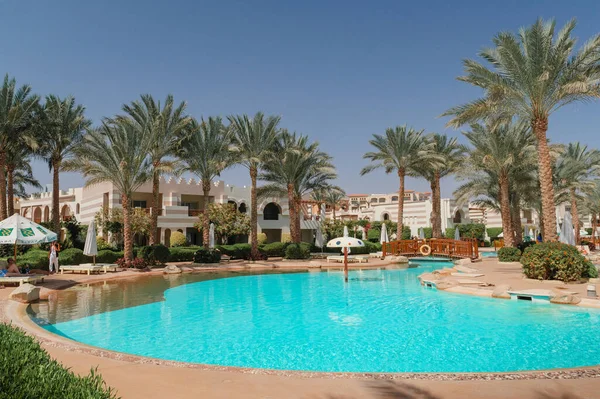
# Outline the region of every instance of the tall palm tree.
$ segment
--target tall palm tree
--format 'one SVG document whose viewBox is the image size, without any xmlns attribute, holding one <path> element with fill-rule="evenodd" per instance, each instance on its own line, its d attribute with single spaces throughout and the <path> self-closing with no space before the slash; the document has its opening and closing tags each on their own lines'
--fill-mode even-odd
<svg viewBox="0 0 600 399">
<path fill-rule="evenodd" d="M 336 221 L 336 212 L 337 208 L 341 206 L 342 201 L 346 198 L 346 194 L 344 190 L 339 187 L 335 186 L 331 186 L 323 189 L 313 191 L 311 194 L 311 198 L 315 201 L 322 203 L 329 206 L 332 210 L 332 215 L 333 221 Z"/>
<path fill-rule="evenodd" d="M 167 95 L 163 105 L 148 94 L 142 94 L 140 100 L 133 101 L 130 105 L 125 104 L 122 108 L 126 115 L 117 117 L 119 120 L 130 123 L 141 132 L 148 143 L 147 147 L 151 161 L 152 179 L 151 228 L 149 240 L 150 245 L 158 243 L 159 239 L 157 225 L 161 206 L 159 184 L 161 174 L 175 171 L 180 167 L 177 159 L 172 158 L 178 151 L 181 138 L 189 128 L 192 118 L 185 114 L 186 103 L 182 102 L 175 107 L 173 95 Z"/>
<path fill-rule="evenodd" d="M 429 182 L 432 193 L 432 210 L 431 214 L 432 238 L 442 238 L 441 209 L 441 197 L 440 182 L 442 178 L 452 174 L 459 170 L 464 160 L 464 147 L 457 143 L 457 139 L 440 134 L 430 134 L 427 139 L 432 143 L 432 151 L 437 155 L 436 159 L 431 159 L 432 162 L 423 162 L 415 168 L 417 174 L 423 177 Z"/>
<path fill-rule="evenodd" d="M 33 125 L 33 115 L 38 106 L 39 96 L 31 94 L 31 89 L 29 85 L 24 85 L 17 89 L 15 79 L 10 79 L 7 73 L 0 89 L 0 183 L 0 219 L 4 220 L 8 217 L 7 210 L 7 187 L 4 183 L 6 180 L 6 164 L 8 148 L 11 144 L 17 141 L 21 137 L 30 133 Z"/>
<path fill-rule="evenodd" d="M 31 186 L 35 188 L 42 188 L 37 179 L 33 176 L 33 172 L 31 166 L 32 149 L 19 139 L 16 145 L 9 145 L 6 160 L 6 175 L 7 207 L 9 216 L 14 214 L 14 204 L 15 196 L 22 197 L 26 197 L 26 191 L 25 186 Z"/>
<path fill-rule="evenodd" d="M 258 229 L 257 220 L 257 181 L 259 169 L 263 166 L 278 137 L 278 132 L 277 127 L 281 117 L 271 116 L 265 117 L 263 113 L 259 112 L 251 119 L 246 115 L 229 116 L 230 126 L 234 135 L 234 148 L 238 162 L 245 166 L 249 169 L 251 181 L 251 257 L 255 260 L 260 258 L 258 247 L 257 233 Z"/>
<path fill-rule="evenodd" d="M 363 158 L 371 160 L 371 164 L 363 168 L 360 173 L 364 175 L 378 168 L 384 168 L 386 173 L 396 172 L 399 178 L 399 196 L 398 207 L 397 236 L 402 238 L 403 220 L 403 212 L 405 188 L 405 176 L 416 175 L 416 171 L 422 163 L 429 162 L 434 162 L 440 158 L 432 151 L 434 145 L 426 139 L 423 133 L 423 130 L 419 131 L 409 128 L 405 125 L 387 129 L 384 135 L 380 135 L 374 134 L 369 143 L 374 147 L 376 151 L 366 153 Z"/>
<path fill-rule="evenodd" d="M 592 237 L 597 238 L 597 228 L 598 226 L 597 221 L 600 216 L 600 182 L 596 182 L 596 183 L 591 191 L 587 192 L 583 200 L 583 210 L 591 216 L 592 226 Z"/>
<path fill-rule="evenodd" d="M 69 96 L 63 100 L 56 96 L 50 95 L 45 98 L 45 102 L 41 110 L 38 122 L 39 135 L 37 141 L 37 151 L 47 163 L 53 174 L 52 201 L 52 223 L 54 231 L 58 232 L 60 228 L 60 211 L 59 206 L 60 180 L 59 176 L 64 158 L 68 158 L 80 143 L 86 130 L 91 126 L 91 121 L 85 117 L 85 107 L 81 105 L 76 105 L 74 97 Z"/>
<path fill-rule="evenodd" d="M 518 35 L 508 32 L 500 32 L 493 40 L 494 48 L 484 50 L 479 54 L 490 66 L 484 65 L 473 60 L 464 60 L 465 75 L 458 79 L 484 89 L 484 96 L 469 103 L 452 108 L 443 114 L 454 116 L 447 125 L 457 127 L 480 120 L 509 119 L 516 116 L 529 122 L 537 141 L 538 164 L 543 214 L 544 241 L 556 241 L 556 221 L 553 184 L 552 160 L 546 135 L 549 117 L 554 111 L 572 102 L 587 100 L 600 97 L 600 35 L 596 35 L 575 52 L 575 39 L 571 35 L 576 24 L 574 20 L 569 22 L 555 36 L 555 20 L 546 22 L 539 18 L 532 26 L 520 30 Z"/>
<path fill-rule="evenodd" d="M 132 195 L 139 187 L 152 179 L 151 161 L 148 156 L 148 143 L 140 130 L 131 124 L 120 121 L 105 120 L 99 128 L 90 131 L 76 149 L 71 159 L 65 161 L 64 168 L 68 170 L 81 172 L 86 180 L 86 187 L 105 182 L 110 182 L 120 192 L 123 211 L 124 245 L 124 258 L 129 261 L 133 259 L 132 222 L 131 217 L 132 203 Z"/>
<path fill-rule="evenodd" d="M 221 172 L 231 165 L 233 161 L 232 153 L 230 151 L 233 136 L 231 131 L 225 127 L 220 117 L 210 117 L 206 120 L 202 119 L 200 123 L 193 119 L 189 128 L 189 133 L 182 142 L 179 155 L 186 164 L 186 169 L 197 175 L 202 180 L 203 200 L 203 211 L 202 215 L 203 237 L 203 245 L 208 249 L 209 241 L 209 224 L 208 205 L 211 186 L 214 178 L 220 176 Z"/>
<path fill-rule="evenodd" d="M 259 175 L 260 180 L 270 182 L 259 188 L 257 193 L 259 197 L 272 196 L 287 196 L 289 205 L 290 223 L 290 233 L 292 242 L 301 243 L 301 225 L 300 216 L 302 197 L 314 191 L 319 191 L 330 187 L 330 181 L 338 177 L 329 155 L 319 150 L 318 142 L 309 143 L 307 136 L 299 135 L 283 130 L 272 151 L 270 156 L 265 164 L 263 173 Z"/>
<path fill-rule="evenodd" d="M 556 164 L 556 172 L 562 189 L 568 198 L 568 202 L 570 203 L 576 242 L 578 244 L 580 237 L 580 224 L 578 208 L 578 204 L 581 200 L 581 194 L 587 192 L 592 192 L 596 185 L 600 170 L 600 151 L 593 149 L 588 149 L 587 145 L 583 145 L 578 142 L 568 144 Z"/>
<path fill-rule="evenodd" d="M 514 176 L 527 171 L 534 149 L 535 140 L 528 126 L 522 122 L 499 124 L 491 123 L 487 125 L 475 124 L 471 125 L 471 131 L 463 133 L 472 145 L 469 160 L 469 169 L 475 172 L 476 177 L 470 185 L 473 189 L 479 185 L 478 189 L 482 192 L 497 193 L 489 196 L 499 202 L 500 208 L 505 245 L 510 247 L 515 245 L 513 221 L 513 214 L 511 210 L 511 197 L 510 192 L 511 180 Z M 497 190 L 490 190 L 493 184 L 497 184 Z M 461 190 L 466 191 L 463 186 Z"/>
</svg>

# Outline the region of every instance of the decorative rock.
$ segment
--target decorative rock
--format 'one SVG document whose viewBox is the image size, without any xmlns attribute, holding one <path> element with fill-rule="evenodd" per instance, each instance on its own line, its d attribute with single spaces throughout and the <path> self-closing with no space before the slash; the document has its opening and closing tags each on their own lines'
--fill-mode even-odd
<svg viewBox="0 0 600 399">
<path fill-rule="evenodd" d="M 177 274 L 182 273 L 182 271 L 178 266 L 172 265 L 168 265 L 164 268 L 163 272 L 166 274 Z"/>
<path fill-rule="evenodd" d="M 459 285 L 458 282 L 451 280 L 443 280 L 436 283 L 436 288 L 439 290 L 444 290 L 455 287 Z"/>
<path fill-rule="evenodd" d="M 34 302 L 39 300 L 40 288 L 28 283 L 24 283 L 16 289 L 10 294 L 9 298 L 15 301 L 23 303 L 29 303 Z"/>
<path fill-rule="evenodd" d="M 508 285 L 506 284 L 502 284 L 495 287 L 492 293 L 492 297 L 494 298 L 511 299 L 511 295 L 507 292 L 512 288 Z"/>
<path fill-rule="evenodd" d="M 552 303 L 559 304 L 573 304 L 573 305 L 577 304 L 581 302 L 581 298 L 577 296 L 572 294 L 554 291 L 555 296 L 550 299 L 551 304 Z"/>
<path fill-rule="evenodd" d="M 444 269 L 436 270 L 432 273 L 434 274 L 438 274 L 444 276 L 450 276 L 451 274 L 456 272 L 457 270 L 453 268 L 442 268 Z"/>
<path fill-rule="evenodd" d="M 420 275 L 419 274 L 418 278 L 421 282 L 422 286 L 423 285 L 423 281 L 435 281 L 440 279 L 440 276 L 432 273 L 424 273 Z"/>
<path fill-rule="evenodd" d="M 407 257 L 403 256 L 391 256 L 387 258 L 390 262 L 399 263 L 408 263 L 409 261 Z"/>
</svg>

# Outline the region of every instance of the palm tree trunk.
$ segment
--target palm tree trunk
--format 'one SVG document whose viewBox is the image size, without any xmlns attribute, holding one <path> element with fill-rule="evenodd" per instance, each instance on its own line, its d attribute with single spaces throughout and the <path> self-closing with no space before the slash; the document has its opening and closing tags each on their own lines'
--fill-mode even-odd
<svg viewBox="0 0 600 399">
<path fill-rule="evenodd" d="M 52 223 L 55 234 L 56 232 L 60 237 L 60 222 L 59 195 L 60 193 L 59 178 L 60 162 L 56 160 L 52 160 L 53 177 L 53 181 L 52 204 Z"/>
<path fill-rule="evenodd" d="M 298 235 L 298 242 L 302 241 L 301 220 L 300 216 L 301 202 L 301 198 L 295 198 L 295 203 L 296 215 L 295 222 L 294 220 L 296 230 Z"/>
<path fill-rule="evenodd" d="M 337 205 L 333 204 L 333 220 L 335 223 L 336 219 L 336 206 Z"/>
<path fill-rule="evenodd" d="M 576 193 L 574 188 L 570 188 L 570 196 L 571 210 L 574 230 L 575 236 L 575 244 L 579 246 L 580 236 L 580 222 L 578 213 Z"/>
<path fill-rule="evenodd" d="M 151 222 L 149 240 L 149 245 L 153 245 L 159 242 L 157 223 L 158 225 L 158 210 L 160 206 L 159 201 L 160 192 L 159 187 L 160 179 L 160 175 L 156 169 L 154 169 L 153 174 L 152 198 L 151 211 Z"/>
<path fill-rule="evenodd" d="M 289 222 L 291 241 L 294 243 L 298 243 L 301 241 L 299 236 L 299 232 L 297 226 L 296 220 L 298 217 L 298 211 L 294 193 L 294 188 L 293 184 L 288 184 L 287 187 L 288 202 L 289 210 Z"/>
<path fill-rule="evenodd" d="M 594 213 L 592 213 L 592 235 L 592 241 L 594 244 L 594 246 L 596 242 L 596 238 L 597 220 L 597 215 Z"/>
<path fill-rule="evenodd" d="M 203 244 L 204 248 L 209 248 L 209 233 L 210 227 L 209 223 L 210 223 L 208 212 L 208 206 L 211 184 L 210 180 L 202 179 L 203 197 L 203 213 L 202 217 L 203 235 Z"/>
<path fill-rule="evenodd" d="M 517 192 L 510 192 L 511 197 L 512 227 L 513 227 L 515 240 L 515 245 L 521 244 L 523 241 L 523 227 L 521 221 L 521 216 L 520 197 Z"/>
<path fill-rule="evenodd" d="M 260 258 L 260 254 L 258 250 L 257 229 L 258 231 L 257 218 L 257 196 L 256 192 L 257 178 L 257 166 L 250 166 L 251 188 L 251 221 L 250 219 L 251 227 L 251 256 L 252 260 L 257 260 Z"/>
<path fill-rule="evenodd" d="M 552 175 L 552 159 L 550 155 L 546 134 L 548 127 L 548 120 L 547 116 L 533 118 L 532 124 L 532 128 L 537 140 L 538 165 L 540 186 L 541 190 L 542 209 L 543 227 L 544 225 L 543 236 L 544 242 L 556 241 L 557 239 L 555 228 L 556 224 L 556 215 L 554 199 L 554 191 Z"/>
<path fill-rule="evenodd" d="M 441 204 L 440 181 L 440 177 L 439 172 L 435 171 L 433 179 L 430 183 L 430 185 L 432 192 L 432 210 L 431 214 L 432 236 L 434 238 L 441 238 L 442 234 L 441 223 Z"/>
<path fill-rule="evenodd" d="M 405 169 L 401 167 L 398 171 L 399 183 L 399 192 L 398 211 L 397 226 L 397 230 L 396 234 L 397 236 L 397 240 L 402 240 L 403 222 L 403 208 L 404 204 L 405 182 Z"/>
<path fill-rule="evenodd" d="M 6 188 L 6 153 L 4 150 L 0 150 L 0 182 L 3 182 L 0 185 L 0 219 L 3 220 L 7 218 L 7 211 Z"/>
<path fill-rule="evenodd" d="M 10 166 L 7 169 L 7 202 L 8 216 L 12 216 L 15 212 L 14 211 L 14 168 Z"/>
<path fill-rule="evenodd" d="M 126 194 L 122 194 L 123 221 L 123 229 L 124 251 L 124 257 L 127 262 L 133 260 L 133 244 L 132 240 L 131 217 L 130 219 L 131 213 L 130 198 Z"/>
<path fill-rule="evenodd" d="M 501 175 L 499 179 L 499 190 L 500 188 L 499 196 L 501 209 L 501 213 L 503 232 L 504 245 L 507 247 L 513 247 L 514 243 L 512 221 L 512 217 L 510 208 L 509 185 L 508 177 L 505 175 Z"/>
</svg>

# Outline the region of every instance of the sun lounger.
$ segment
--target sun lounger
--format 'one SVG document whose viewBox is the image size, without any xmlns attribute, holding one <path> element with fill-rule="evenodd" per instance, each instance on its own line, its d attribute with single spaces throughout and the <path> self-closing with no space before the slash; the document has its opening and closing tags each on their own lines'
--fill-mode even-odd
<svg viewBox="0 0 600 399">
<path fill-rule="evenodd" d="M 80 265 L 69 265 L 59 266 L 61 274 L 64 274 L 64 271 L 79 272 L 85 272 L 89 275 L 94 272 L 99 272 L 103 271 L 105 274 L 109 271 L 117 271 L 117 265 L 111 264 L 95 264 L 97 265 L 89 264 L 82 264 Z"/>
<path fill-rule="evenodd" d="M 369 256 L 368 255 L 360 256 L 354 255 L 350 255 L 346 258 L 348 258 L 348 262 L 368 263 Z M 340 262 L 344 262 L 344 256 L 340 255 L 335 255 L 337 256 L 328 256 L 327 259 L 327 264 L 331 261 Z"/>
<path fill-rule="evenodd" d="M 17 284 L 21 285 L 27 283 L 35 284 L 39 282 L 43 282 L 45 276 L 41 275 L 25 275 L 21 276 L 8 276 L 0 277 L 0 284 Z"/>
</svg>

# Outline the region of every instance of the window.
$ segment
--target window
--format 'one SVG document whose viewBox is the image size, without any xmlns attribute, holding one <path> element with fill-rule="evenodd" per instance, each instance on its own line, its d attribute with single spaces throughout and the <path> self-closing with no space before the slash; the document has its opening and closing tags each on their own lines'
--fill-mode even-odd
<svg viewBox="0 0 600 399">
<path fill-rule="evenodd" d="M 199 203 L 197 202 L 183 202 L 182 201 L 181 206 L 186 206 L 191 210 L 198 210 L 199 208 Z"/>
<path fill-rule="evenodd" d="M 377 201 L 377 198 L 372 198 L 371 201 L 371 203 L 377 203 L 378 199 Z"/>
<path fill-rule="evenodd" d="M 454 216 L 453 221 L 454 224 L 458 224 L 462 223 L 462 215 L 460 211 L 458 210 L 457 210 Z"/>
<path fill-rule="evenodd" d="M 239 206 L 239 209 L 238 209 L 240 213 L 245 213 L 247 212 L 247 208 L 245 203 L 241 203 Z"/>
<path fill-rule="evenodd" d="M 143 200 L 145 201 L 138 200 L 134 200 L 133 203 L 133 207 L 136 208 L 146 208 L 147 206 L 147 201 Z"/>
<path fill-rule="evenodd" d="M 379 203 L 385 203 L 385 198 L 379 198 Z"/>
<path fill-rule="evenodd" d="M 385 213 L 383 215 L 383 219 L 384 221 L 388 221 L 389 219 L 389 214 Z"/>
<path fill-rule="evenodd" d="M 80 214 L 80 205 L 78 202 L 76 205 L 76 214 Z"/>
<path fill-rule="evenodd" d="M 397 202 L 399 199 L 399 197 L 397 196 L 392 196 L 391 199 L 392 202 Z"/>
<path fill-rule="evenodd" d="M 278 220 L 278 217 L 280 213 L 279 208 L 275 203 L 270 203 L 265 206 L 263 213 L 264 220 Z"/>
</svg>

